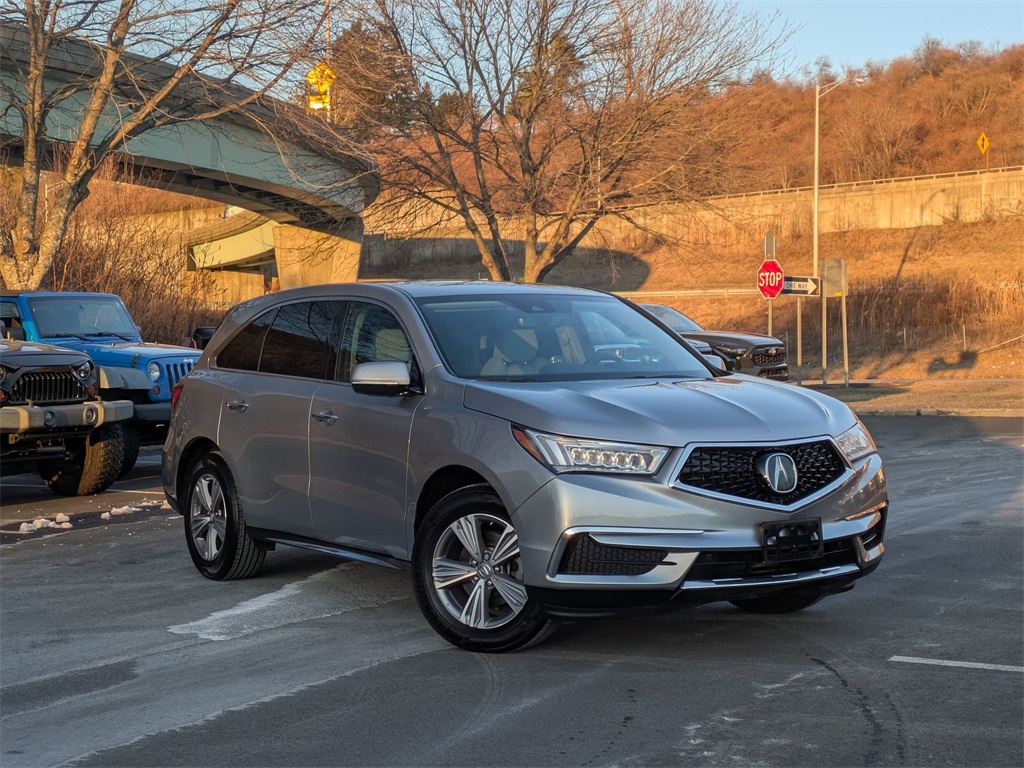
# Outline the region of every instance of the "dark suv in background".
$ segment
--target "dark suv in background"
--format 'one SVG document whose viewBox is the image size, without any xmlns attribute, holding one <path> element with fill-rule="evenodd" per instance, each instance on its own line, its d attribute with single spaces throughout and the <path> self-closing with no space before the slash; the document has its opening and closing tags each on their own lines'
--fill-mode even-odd
<svg viewBox="0 0 1024 768">
<path fill-rule="evenodd" d="M 760 377 L 784 381 L 790 379 L 785 343 L 774 337 L 762 334 L 725 331 L 708 331 L 680 311 L 664 305 L 643 303 L 638 305 L 689 341 L 701 341 L 710 344 L 715 353 L 725 361 L 728 370 Z"/>
</svg>

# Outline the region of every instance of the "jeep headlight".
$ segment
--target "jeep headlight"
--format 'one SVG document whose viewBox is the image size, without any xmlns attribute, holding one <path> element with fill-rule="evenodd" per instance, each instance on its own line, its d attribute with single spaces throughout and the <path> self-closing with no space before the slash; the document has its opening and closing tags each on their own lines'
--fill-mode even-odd
<svg viewBox="0 0 1024 768">
<path fill-rule="evenodd" d="M 147 369 L 147 374 L 152 382 L 156 382 L 160 380 L 161 376 L 161 370 L 160 365 L 154 361 L 148 364 Z"/>
<path fill-rule="evenodd" d="M 861 458 L 877 451 L 876 445 L 862 422 L 858 419 L 854 427 L 848 430 L 836 438 L 836 444 L 847 460 L 851 463 Z"/>
<path fill-rule="evenodd" d="M 554 472 L 600 472 L 642 475 L 654 475 L 669 452 L 668 448 L 662 447 L 583 439 L 542 433 L 513 426 L 513 434 L 522 447 L 536 459 Z"/>
<path fill-rule="evenodd" d="M 93 365 L 91 361 L 86 361 L 76 367 L 75 371 L 78 377 L 84 381 L 88 379 L 93 370 Z"/>
</svg>

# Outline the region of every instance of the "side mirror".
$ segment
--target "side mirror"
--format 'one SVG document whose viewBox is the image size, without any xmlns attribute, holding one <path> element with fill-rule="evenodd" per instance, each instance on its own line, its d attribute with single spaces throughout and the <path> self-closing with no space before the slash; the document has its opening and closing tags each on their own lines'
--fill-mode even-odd
<svg viewBox="0 0 1024 768">
<path fill-rule="evenodd" d="M 384 396 L 396 396 L 408 393 L 410 389 L 411 380 L 407 364 L 399 361 L 383 361 L 379 362 L 369 362 L 356 365 L 352 372 L 351 383 L 354 391 L 361 394 Z"/>
<path fill-rule="evenodd" d="M 728 368 L 724 360 L 720 357 L 716 355 L 705 355 L 705 357 L 712 365 L 721 370 L 727 372 Z"/>
</svg>

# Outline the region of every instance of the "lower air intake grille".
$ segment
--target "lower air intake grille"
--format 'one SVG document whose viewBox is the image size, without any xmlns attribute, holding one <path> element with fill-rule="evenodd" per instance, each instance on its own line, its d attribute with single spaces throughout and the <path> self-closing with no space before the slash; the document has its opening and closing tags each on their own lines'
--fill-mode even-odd
<svg viewBox="0 0 1024 768">
<path fill-rule="evenodd" d="M 9 403 L 53 404 L 85 401 L 88 396 L 85 386 L 80 379 L 72 371 L 51 371 L 47 372 L 29 372 L 20 377 L 9 394 Z"/>
<path fill-rule="evenodd" d="M 785 505 L 793 503 L 814 494 L 843 475 L 846 467 L 831 441 L 821 441 L 783 446 L 696 447 L 689 455 L 678 477 L 678 482 L 686 486 L 754 501 Z M 757 458 L 769 453 L 785 453 L 792 457 L 796 466 L 798 478 L 796 489 L 789 494 L 779 494 L 772 490 L 757 469 Z"/>
<path fill-rule="evenodd" d="M 637 576 L 649 573 L 667 556 L 667 550 L 610 546 L 600 544 L 587 535 L 572 539 L 563 555 L 559 569 L 559 574 L 580 575 Z"/>
</svg>

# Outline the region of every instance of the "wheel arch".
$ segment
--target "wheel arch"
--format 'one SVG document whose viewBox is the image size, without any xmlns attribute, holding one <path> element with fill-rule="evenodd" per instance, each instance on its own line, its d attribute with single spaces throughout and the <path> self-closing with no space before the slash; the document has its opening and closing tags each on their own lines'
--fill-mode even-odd
<svg viewBox="0 0 1024 768">
<path fill-rule="evenodd" d="M 435 471 L 424 484 L 416 500 L 414 525 L 413 530 L 414 535 L 419 529 L 422 521 L 431 508 L 442 498 L 455 491 L 474 486 L 481 486 L 494 490 L 493 485 L 482 475 L 469 467 L 458 465 L 448 465 Z"/>
<path fill-rule="evenodd" d="M 188 478 L 188 473 L 199 457 L 213 451 L 219 451 L 219 446 L 210 439 L 205 437 L 201 437 L 194 440 L 183 449 L 179 457 L 174 480 L 175 496 L 179 501 L 177 505 L 179 514 L 184 514 L 180 501 L 183 497 L 185 491 L 184 484 Z"/>
</svg>

